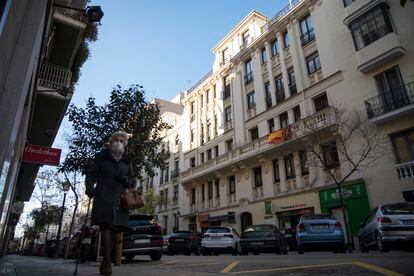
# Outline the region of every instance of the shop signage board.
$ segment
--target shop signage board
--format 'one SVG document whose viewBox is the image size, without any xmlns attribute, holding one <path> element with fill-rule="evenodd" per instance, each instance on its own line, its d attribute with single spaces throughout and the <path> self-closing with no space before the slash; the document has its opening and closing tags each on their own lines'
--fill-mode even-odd
<svg viewBox="0 0 414 276">
<path fill-rule="evenodd" d="M 343 198 L 346 199 L 347 198 L 358 197 L 362 196 L 366 194 L 366 189 L 364 184 L 362 183 L 358 183 L 356 184 L 348 185 L 344 185 L 341 187 L 342 193 Z M 332 189 L 321 190 L 320 193 L 320 199 L 321 203 L 339 200 L 339 193 L 337 188 L 330 188 Z"/>
<path fill-rule="evenodd" d="M 272 208 L 272 202 L 270 201 L 266 201 L 264 202 L 265 212 L 265 217 L 263 218 L 268 219 L 269 219 L 273 217 Z"/>
<path fill-rule="evenodd" d="M 26 144 L 23 151 L 22 160 L 24 162 L 45 165 L 59 166 L 60 162 L 61 153 L 61 149 L 54 148 L 36 145 L 30 144 Z"/>
</svg>

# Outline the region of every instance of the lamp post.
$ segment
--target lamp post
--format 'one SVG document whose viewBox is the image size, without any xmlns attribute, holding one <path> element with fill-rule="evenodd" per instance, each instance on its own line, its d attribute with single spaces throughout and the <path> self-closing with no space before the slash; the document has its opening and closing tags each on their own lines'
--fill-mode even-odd
<svg viewBox="0 0 414 276">
<path fill-rule="evenodd" d="M 60 247 L 60 237 L 63 219 L 65 204 L 67 192 L 69 191 L 71 184 L 67 181 L 63 183 L 62 187 L 64 194 L 61 210 L 61 212 L 59 222 L 58 230 L 57 232 L 56 243 L 53 257 L 56 258 L 57 258 Z"/>
</svg>

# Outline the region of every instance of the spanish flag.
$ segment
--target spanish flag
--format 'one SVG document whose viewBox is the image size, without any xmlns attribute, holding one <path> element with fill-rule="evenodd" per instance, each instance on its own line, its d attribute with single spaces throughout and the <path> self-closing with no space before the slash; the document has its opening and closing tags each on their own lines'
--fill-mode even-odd
<svg viewBox="0 0 414 276">
<path fill-rule="evenodd" d="M 268 143 L 274 144 L 282 142 L 284 139 L 284 133 L 283 129 L 279 129 L 273 132 L 268 135 Z"/>
</svg>

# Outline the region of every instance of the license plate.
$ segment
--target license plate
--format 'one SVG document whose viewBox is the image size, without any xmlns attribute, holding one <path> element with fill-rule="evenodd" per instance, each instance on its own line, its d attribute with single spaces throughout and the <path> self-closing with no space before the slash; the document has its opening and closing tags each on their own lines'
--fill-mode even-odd
<svg viewBox="0 0 414 276">
<path fill-rule="evenodd" d="M 403 224 L 408 225 L 414 225 L 414 220 L 403 220 L 403 222 L 402 220 Z"/>
<path fill-rule="evenodd" d="M 221 239 L 221 237 L 219 236 L 213 236 L 210 238 L 215 239 Z"/>
<path fill-rule="evenodd" d="M 252 247 L 253 246 L 257 246 L 262 245 L 265 243 L 261 242 L 251 242 Z"/>
<path fill-rule="evenodd" d="M 134 240 L 134 243 L 137 244 L 150 243 L 150 239 L 138 239 Z"/>
<path fill-rule="evenodd" d="M 329 228 L 329 226 L 327 225 L 313 225 L 312 228 L 316 230 L 324 230 Z"/>
<path fill-rule="evenodd" d="M 180 241 L 181 242 L 185 240 L 183 239 L 175 239 L 175 241 Z"/>
</svg>

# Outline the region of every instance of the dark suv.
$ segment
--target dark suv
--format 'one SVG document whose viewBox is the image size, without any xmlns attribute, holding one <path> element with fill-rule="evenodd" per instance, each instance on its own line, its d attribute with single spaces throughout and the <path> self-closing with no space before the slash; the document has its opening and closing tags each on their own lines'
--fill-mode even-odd
<svg viewBox="0 0 414 276">
<path fill-rule="evenodd" d="M 161 259 L 162 255 L 163 240 L 162 233 L 162 227 L 154 221 L 153 216 L 147 215 L 130 215 L 128 224 L 129 228 L 127 232 L 124 233 L 122 255 L 129 261 L 133 260 L 135 255 L 149 255 L 153 261 Z"/>
<path fill-rule="evenodd" d="M 189 255 L 194 252 L 197 256 L 201 254 L 201 233 L 197 232 L 189 231 L 177 231 L 172 234 L 169 238 L 168 243 L 168 248 L 167 252 L 172 255 L 179 252 L 184 254 Z"/>
</svg>

